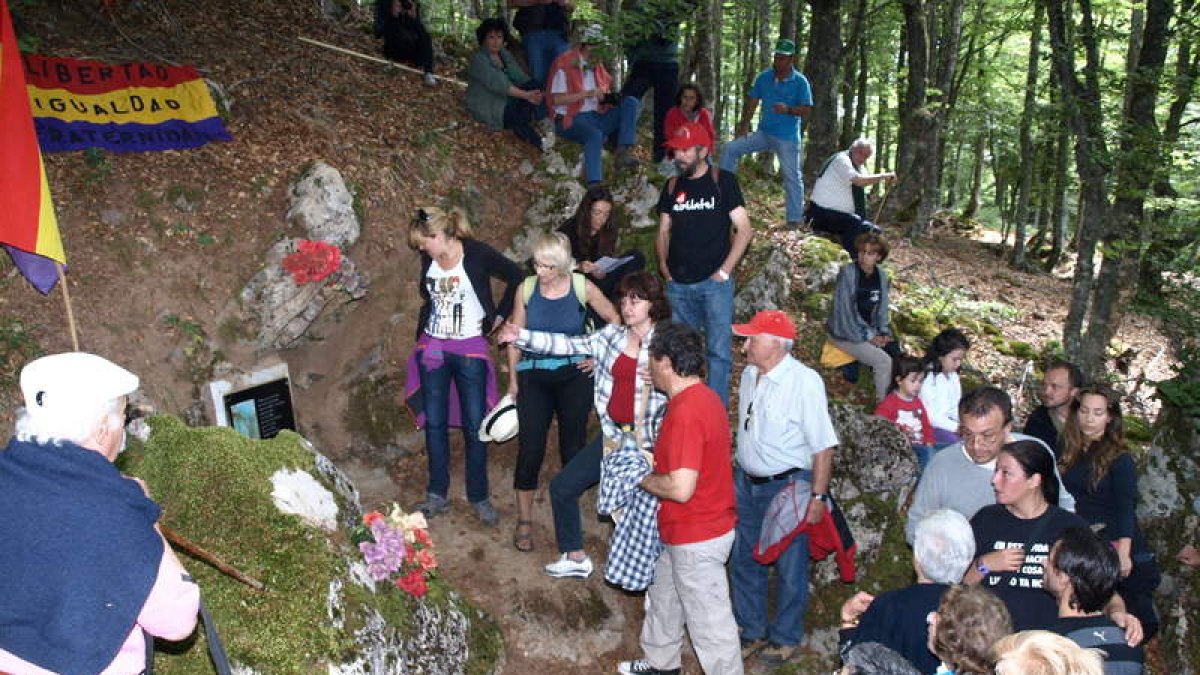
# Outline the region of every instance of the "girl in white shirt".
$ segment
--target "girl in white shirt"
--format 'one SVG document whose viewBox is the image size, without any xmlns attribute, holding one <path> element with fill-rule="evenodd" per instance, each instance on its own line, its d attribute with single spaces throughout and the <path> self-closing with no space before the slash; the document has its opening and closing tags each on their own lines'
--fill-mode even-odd
<svg viewBox="0 0 1200 675">
<path fill-rule="evenodd" d="M 955 328 L 942 330 L 931 342 L 924 357 L 925 375 L 919 396 L 925 407 L 934 430 L 935 448 L 939 448 L 959 442 L 957 433 L 959 425 L 958 405 L 962 394 L 959 372 L 961 365 L 970 346 L 970 342 L 963 332 Z"/>
</svg>

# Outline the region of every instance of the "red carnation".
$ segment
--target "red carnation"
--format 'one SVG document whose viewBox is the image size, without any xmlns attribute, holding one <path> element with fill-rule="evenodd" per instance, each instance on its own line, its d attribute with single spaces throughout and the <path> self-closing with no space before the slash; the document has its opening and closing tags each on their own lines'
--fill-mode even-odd
<svg viewBox="0 0 1200 675">
<path fill-rule="evenodd" d="M 405 576 L 397 577 L 394 582 L 395 586 L 403 590 L 416 597 L 422 597 L 427 593 L 428 589 L 423 570 L 417 569 Z"/>
<path fill-rule="evenodd" d="M 301 240 L 297 246 L 297 251 L 285 257 L 282 264 L 285 270 L 290 273 L 297 284 L 309 283 L 323 280 L 338 270 L 341 264 L 341 251 L 337 246 L 323 241 Z"/>
</svg>

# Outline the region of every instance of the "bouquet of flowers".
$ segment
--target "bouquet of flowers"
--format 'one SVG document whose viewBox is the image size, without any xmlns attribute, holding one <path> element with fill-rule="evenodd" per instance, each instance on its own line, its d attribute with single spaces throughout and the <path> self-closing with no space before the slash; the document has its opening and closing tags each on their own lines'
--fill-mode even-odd
<svg viewBox="0 0 1200 675">
<path fill-rule="evenodd" d="M 428 590 L 428 581 L 435 573 L 437 563 L 424 515 L 419 512 L 405 514 L 398 505 L 393 504 L 391 511 L 386 516 L 376 510 L 364 515 L 362 524 L 356 527 L 352 533 L 352 540 L 363 554 L 370 577 L 377 582 L 389 581 L 395 586 L 416 597 L 424 596 Z"/>
<path fill-rule="evenodd" d="M 282 264 L 283 268 L 291 274 L 296 284 L 303 284 L 323 280 L 338 270 L 341 264 L 342 256 L 340 248 L 335 245 L 323 241 L 299 240 L 297 250 L 284 258 Z"/>
</svg>

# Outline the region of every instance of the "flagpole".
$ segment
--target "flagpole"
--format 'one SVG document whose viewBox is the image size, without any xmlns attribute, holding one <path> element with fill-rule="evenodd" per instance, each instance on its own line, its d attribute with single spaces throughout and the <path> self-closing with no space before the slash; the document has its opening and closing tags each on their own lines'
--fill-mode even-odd
<svg viewBox="0 0 1200 675">
<path fill-rule="evenodd" d="M 68 323 L 74 351 L 79 352 L 79 344 L 74 316 L 67 283 L 61 263 L 55 261 L 54 265 L 59 281 L 59 285 L 62 290 Z"/>
</svg>

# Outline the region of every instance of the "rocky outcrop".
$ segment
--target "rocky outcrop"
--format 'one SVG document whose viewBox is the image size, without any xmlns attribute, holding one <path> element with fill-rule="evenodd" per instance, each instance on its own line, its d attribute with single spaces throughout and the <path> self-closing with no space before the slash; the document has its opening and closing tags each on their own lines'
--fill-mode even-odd
<svg viewBox="0 0 1200 675">
<path fill-rule="evenodd" d="M 237 673 L 329 672 L 347 675 L 397 673 L 432 675 L 495 672 L 501 638 L 487 618 L 437 579 L 426 596 L 417 599 L 390 585 L 372 583 L 358 550 L 349 545 L 345 530 L 361 521 L 362 509 L 355 487 L 344 474 L 300 436 L 287 432 L 269 441 L 251 441 L 226 428 L 189 428 L 173 417 L 151 418 L 147 442 L 133 447 L 121 463 L 124 471 L 143 478 L 164 509 L 166 525 L 267 586 L 267 592 L 255 592 L 196 560 L 184 560 L 191 574 L 197 579 Z M 159 654 L 154 671 L 166 674 L 210 671 L 202 640 L 179 654 Z M 280 474 L 293 477 L 304 473 L 303 487 L 287 494 L 287 514 L 272 500 L 272 489 L 280 493 Z M 327 516 L 331 500 L 336 504 L 336 517 L 320 526 L 307 522 L 305 500 L 322 506 L 313 510 Z"/>
<path fill-rule="evenodd" d="M 276 243 L 266 254 L 263 269 L 254 276 L 241 291 L 239 312 L 244 322 L 255 327 L 253 341 L 259 350 L 283 349 L 293 346 L 310 333 L 314 323 L 328 308 L 341 306 L 366 295 L 368 279 L 343 252 L 359 239 L 360 223 L 353 206 L 353 197 L 336 169 L 322 162 L 316 162 L 289 188 L 290 205 L 287 216 L 288 222 L 303 229 L 304 237 L 286 238 Z M 284 259 L 297 252 L 302 239 L 332 244 L 343 250 L 339 267 L 323 279 L 301 283 L 284 268 Z"/>
<path fill-rule="evenodd" d="M 1200 494 L 1200 467 L 1195 458 L 1200 456 L 1200 418 L 1170 405 L 1164 405 L 1155 424 L 1154 440 L 1140 463 L 1138 520 L 1164 574 L 1155 601 L 1161 619 L 1160 650 L 1167 672 L 1182 675 L 1193 675 L 1200 664 L 1200 634 L 1195 621 L 1200 614 L 1200 570 L 1190 569 L 1174 558 L 1184 544 L 1200 545 L 1200 509 L 1196 508 Z"/>
</svg>

